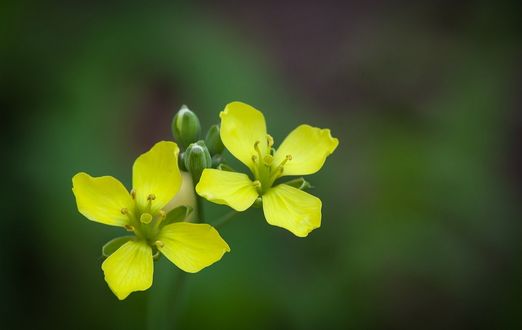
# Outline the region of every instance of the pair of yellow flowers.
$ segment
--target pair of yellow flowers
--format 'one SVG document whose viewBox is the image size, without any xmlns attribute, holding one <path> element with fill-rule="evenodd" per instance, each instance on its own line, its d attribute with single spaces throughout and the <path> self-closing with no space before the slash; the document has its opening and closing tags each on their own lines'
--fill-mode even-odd
<svg viewBox="0 0 522 330">
<path fill-rule="evenodd" d="M 194 273 L 220 260 L 231 249 L 215 229 L 207 224 L 169 221 L 167 206 L 180 189 L 182 178 L 178 165 L 179 147 L 173 142 L 161 141 L 137 158 L 133 166 L 133 187 L 130 194 L 121 182 L 110 176 L 94 177 L 82 172 L 73 177 L 73 190 L 79 212 L 90 220 L 113 226 L 124 227 L 136 236 L 123 238 L 123 243 L 101 264 L 105 279 L 111 289 L 120 300 L 125 299 L 131 292 L 147 290 L 153 283 L 153 257 L 160 253 L 185 272 Z M 273 184 L 282 176 L 308 175 L 317 172 L 338 145 L 338 140 L 332 137 L 329 130 L 302 125 L 290 133 L 277 150 L 273 148 L 273 138 L 267 134 L 263 113 L 248 105 L 240 102 L 231 102 L 220 114 L 221 122 L 220 137 L 227 150 L 250 169 L 252 178 L 246 174 L 215 169 L 205 169 L 195 189 L 199 195 L 214 203 L 227 205 L 238 211 L 247 210 L 260 196 L 265 217 L 269 224 L 287 229 L 299 237 L 304 237 L 321 224 L 321 200 L 295 187 L 285 184 Z"/>
</svg>

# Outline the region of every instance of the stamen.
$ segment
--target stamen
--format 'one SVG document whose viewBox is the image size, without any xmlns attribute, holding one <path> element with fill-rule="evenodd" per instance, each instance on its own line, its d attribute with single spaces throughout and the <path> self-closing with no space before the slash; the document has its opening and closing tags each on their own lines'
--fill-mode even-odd
<svg viewBox="0 0 522 330">
<path fill-rule="evenodd" d="M 262 186 L 260 181 L 258 180 L 257 180 L 253 181 L 253 183 L 254 187 L 259 188 L 263 187 Z"/>
<path fill-rule="evenodd" d="M 136 194 L 136 193 L 134 189 L 132 189 L 130 193 L 133 200 L 134 198 L 135 200 Z"/>
<path fill-rule="evenodd" d="M 271 149 L 272 145 L 273 147 L 274 141 L 273 137 L 268 134 L 267 135 L 267 145 L 268 149 Z"/>
<path fill-rule="evenodd" d="M 280 163 L 278 167 L 282 167 L 290 160 L 292 160 L 292 156 L 290 155 L 286 155 L 285 159 Z"/>
<path fill-rule="evenodd" d="M 156 199 L 156 198 L 155 194 L 149 194 L 147 198 L 148 201 L 152 201 Z"/>
<path fill-rule="evenodd" d="M 120 210 L 121 214 L 126 215 L 128 214 L 128 209 L 127 208 L 123 208 Z"/>
<path fill-rule="evenodd" d="M 162 220 L 166 218 L 166 214 L 168 214 L 163 210 L 159 210 L 159 215 Z"/>
<path fill-rule="evenodd" d="M 158 248 L 162 248 L 164 247 L 164 243 L 162 241 L 158 240 L 154 243 Z"/>
<path fill-rule="evenodd" d="M 140 222 L 144 223 L 145 224 L 149 224 L 152 220 L 153 218 L 151 214 L 147 213 L 143 213 L 140 217 Z"/>
<path fill-rule="evenodd" d="M 252 156 L 251 158 L 254 163 L 258 162 L 257 161 L 257 156 L 253 155 Z"/>
<path fill-rule="evenodd" d="M 254 148 L 256 151 L 258 155 L 259 159 L 262 159 L 263 155 L 262 156 L 261 151 L 259 147 L 260 141 L 256 141 L 254 144 Z"/>
<path fill-rule="evenodd" d="M 130 225 L 125 225 L 124 227 L 127 231 L 132 232 L 136 229 L 132 226 Z"/>
</svg>

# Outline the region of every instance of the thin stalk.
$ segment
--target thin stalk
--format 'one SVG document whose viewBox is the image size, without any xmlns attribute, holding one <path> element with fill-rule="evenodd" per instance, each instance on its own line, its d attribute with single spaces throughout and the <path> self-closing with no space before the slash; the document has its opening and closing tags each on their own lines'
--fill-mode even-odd
<svg viewBox="0 0 522 330">
<path fill-rule="evenodd" d="M 221 217 L 213 223 L 213 226 L 218 229 L 219 228 L 221 228 L 227 224 L 234 216 L 238 214 L 238 212 L 234 210 L 231 211 Z"/>
<path fill-rule="evenodd" d="M 204 223 L 204 215 L 203 204 L 203 200 L 200 196 L 196 196 L 196 211 L 197 213 L 195 217 L 195 222 Z"/>
</svg>

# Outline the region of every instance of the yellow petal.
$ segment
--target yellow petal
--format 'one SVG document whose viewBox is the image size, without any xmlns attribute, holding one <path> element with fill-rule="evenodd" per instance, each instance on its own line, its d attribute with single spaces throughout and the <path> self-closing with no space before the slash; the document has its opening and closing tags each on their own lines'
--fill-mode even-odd
<svg viewBox="0 0 522 330">
<path fill-rule="evenodd" d="M 297 236 L 301 237 L 305 237 L 313 230 L 321 226 L 321 210 L 322 204 L 320 199 L 299 189 L 283 184 L 281 184 L 270 189 L 263 196 L 263 209 L 266 220 L 269 224 L 287 229 Z"/>
<path fill-rule="evenodd" d="M 283 175 L 306 175 L 315 173 L 322 167 L 327 157 L 335 150 L 339 143 L 338 139 L 332 137 L 329 129 L 322 129 L 306 125 L 300 125 L 289 134 L 275 153 L 273 163 L 275 167 L 285 159 L 287 155 L 291 155 L 291 160 L 287 161 L 284 167 Z"/>
<path fill-rule="evenodd" d="M 241 102 L 233 102 L 226 105 L 225 109 L 220 114 L 221 122 L 220 133 L 221 139 L 223 143 L 232 155 L 253 170 L 252 156 L 257 154 L 254 148 L 255 141 L 260 141 L 259 146 L 263 156 L 266 152 L 266 125 L 264 117 L 262 113 L 251 106 Z"/>
<path fill-rule="evenodd" d="M 139 156 L 136 160 L 133 167 L 133 189 L 135 193 L 137 205 L 142 211 L 146 209 L 149 202 L 148 199 L 152 197 L 151 210 L 153 214 L 162 208 L 173 198 L 180 188 L 181 182 L 181 175 L 178 166 L 178 157 L 179 149 L 175 142 L 162 141 L 157 143 L 147 152 Z"/>
<path fill-rule="evenodd" d="M 152 284 L 153 276 L 153 266 L 152 249 L 145 241 L 129 241 L 123 245 L 103 262 L 102 267 L 105 276 L 105 280 L 118 299 L 122 300 L 126 298 L 131 292 L 147 290 Z"/>
<path fill-rule="evenodd" d="M 122 214 L 121 210 L 124 209 L 132 210 L 134 203 L 129 193 L 120 181 L 110 176 L 94 177 L 82 172 L 75 175 L 72 180 L 73 185 L 72 189 L 76 199 L 78 211 L 90 220 L 113 226 L 124 226 L 129 220 L 127 215 Z"/>
<path fill-rule="evenodd" d="M 211 226 L 207 224 L 196 224 L 184 222 L 178 222 L 163 227 L 158 237 L 159 242 L 158 248 L 169 260 L 185 272 L 195 273 L 208 266 L 220 260 L 225 253 L 230 251 L 228 244 L 224 241 L 216 230 Z"/>
<path fill-rule="evenodd" d="M 228 205 L 237 211 L 243 211 L 249 208 L 254 202 L 258 196 L 256 188 L 254 184 L 246 174 L 214 169 L 204 169 L 200 180 L 196 187 L 196 191 L 199 195 L 216 204 Z"/>
</svg>

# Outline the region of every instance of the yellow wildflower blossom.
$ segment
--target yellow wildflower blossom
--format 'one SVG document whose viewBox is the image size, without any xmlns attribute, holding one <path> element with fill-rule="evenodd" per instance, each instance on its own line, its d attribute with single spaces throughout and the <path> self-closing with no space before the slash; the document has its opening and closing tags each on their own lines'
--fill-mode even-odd
<svg viewBox="0 0 522 330">
<path fill-rule="evenodd" d="M 129 193 L 120 181 L 110 176 L 94 177 L 82 172 L 75 175 L 72 180 L 78 211 L 90 220 L 108 225 L 123 227 L 128 230 L 134 232 L 135 236 L 118 240 L 124 243 L 103 262 L 102 267 L 106 281 L 119 300 L 125 299 L 131 292 L 147 290 L 152 284 L 153 276 L 153 255 L 160 252 L 183 271 L 195 273 L 221 259 L 224 253 L 230 251 L 229 246 L 214 228 L 207 224 L 197 224 L 182 222 L 169 223 L 164 209 L 176 194 L 180 188 L 182 178 L 178 166 L 178 158 L 179 148 L 174 142 L 160 141 L 147 152 L 137 158 L 133 167 L 133 188 Z"/>
<path fill-rule="evenodd" d="M 201 196 L 214 203 L 227 205 L 238 211 L 245 211 L 261 196 L 264 214 L 269 224 L 287 229 L 297 236 L 304 237 L 321 224 L 321 199 L 287 184 L 274 184 L 277 179 L 283 176 L 306 175 L 315 173 L 322 167 L 326 159 L 337 147 L 338 139 L 332 137 L 329 129 L 322 129 L 306 125 L 300 125 L 289 134 L 276 151 L 273 147 L 275 141 L 267 133 L 265 119 L 260 111 L 244 103 L 232 102 L 220 113 L 221 123 L 220 138 L 230 153 L 249 168 L 253 176 L 253 180 L 246 174 L 214 169 L 205 169 L 195 191 Z"/>
</svg>

